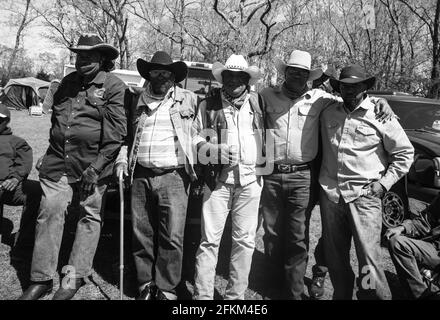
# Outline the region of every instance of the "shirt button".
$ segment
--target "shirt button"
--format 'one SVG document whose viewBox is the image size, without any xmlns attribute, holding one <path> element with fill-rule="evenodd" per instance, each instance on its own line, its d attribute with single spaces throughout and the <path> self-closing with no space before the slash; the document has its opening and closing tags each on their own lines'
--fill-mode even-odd
<svg viewBox="0 0 440 320">
<path fill-rule="evenodd" d="M 70 126 L 67 126 L 67 129 L 70 129 Z"/>
<path fill-rule="evenodd" d="M 69 143 L 69 140 L 64 141 L 67 143 Z"/>
<path fill-rule="evenodd" d="M 68 154 L 67 156 L 66 154 L 66 158 L 69 158 Z"/>
</svg>

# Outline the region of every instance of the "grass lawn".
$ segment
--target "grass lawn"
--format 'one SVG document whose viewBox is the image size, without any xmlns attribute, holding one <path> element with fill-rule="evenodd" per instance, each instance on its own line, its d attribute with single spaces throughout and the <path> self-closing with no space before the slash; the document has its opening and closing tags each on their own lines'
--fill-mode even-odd
<svg viewBox="0 0 440 320">
<path fill-rule="evenodd" d="M 93 300 L 119 299 L 118 281 L 119 277 L 119 238 L 108 230 L 117 229 L 117 224 L 113 219 L 106 222 L 95 259 L 93 273 L 90 281 L 80 289 L 74 299 Z M 17 299 L 25 288 L 29 272 L 29 264 L 17 264 L 11 262 L 10 257 L 11 243 L 20 223 L 21 208 L 5 206 L 4 211 L 2 236 L 0 246 L 0 300 Z M 34 167 L 38 158 L 44 154 L 47 148 L 50 125 L 50 116 L 36 117 L 29 117 L 27 112 L 11 110 L 12 117 L 11 126 L 14 134 L 26 139 L 33 149 L 34 155 Z M 250 278 L 249 288 L 246 293 L 246 299 L 253 300 L 261 299 L 261 290 L 264 279 L 262 229 L 258 230 L 257 247 L 254 256 Z M 314 263 L 313 251 L 320 236 L 321 232 L 319 213 L 319 207 L 315 207 L 311 220 L 310 233 L 310 245 L 309 262 L 306 277 L 306 284 L 310 282 L 311 274 L 311 268 Z M 401 297 L 401 289 L 396 277 L 394 267 L 385 248 L 383 248 L 383 263 L 394 299 Z M 226 286 L 226 277 L 228 265 L 228 250 L 221 250 L 215 285 L 218 294 L 223 296 Z M 136 283 L 134 269 L 128 252 L 126 256 L 124 299 L 134 299 L 136 292 Z M 190 262 L 185 264 L 184 273 L 185 280 L 182 285 L 181 292 L 181 298 L 189 298 L 192 291 L 192 276 L 190 268 L 194 266 Z M 65 234 L 65 246 L 61 249 L 60 270 L 68 256 L 69 250 L 68 246 L 72 239 L 73 230 Z M 410 198 L 410 203 L 413 210 L 420 210 L 426 205 Z M 332 289 L 329 278 L 327 276 L 325 299 L 331 299 Z M 351 256 L 352 266 L 357 274 L 357 261 L 352 249 Z M 189 252 L 194 251 L 196 246 L 194 242 L 188 241 L 186 248 Z M 38 180 L 37 171 L 33 169 L 29 178 Z M 58 288 L 58 277 L 55 281 L 55 289 Z M 45 299 L 51 299 L 50 295 Z"/>
</svg>

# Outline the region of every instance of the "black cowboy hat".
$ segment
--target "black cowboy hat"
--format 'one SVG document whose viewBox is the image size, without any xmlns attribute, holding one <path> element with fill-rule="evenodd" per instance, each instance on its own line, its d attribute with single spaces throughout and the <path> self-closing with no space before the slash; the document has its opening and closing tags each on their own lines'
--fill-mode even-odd
<svg viewBox="0 0 440 320">
<path fill-rule="evenodd" d="M 145 79 L 149 80 L 149 72 L 153 70 L 166 70 L 172 72 L 175 76 L 175 82 L 177 83 L 182 81 L 186 78 L 188 71 L 187 65 L 183 61 L 174 62 L 168 54 L 168 53 L 161 51 L 157 51 L 153 56 L 150 62 L 139 58 L 137 61 L 137 68 L 140 75 Z"/>
<path fill-rule="evenodd" d="M 344 83 L 353 84 L 363 82 L 367 84 L 368 89 L 374 86 L 376 81 L 376 77 L 367 77 L 367 75 L 363 68 L 358 65 L 349 65 L 341 70 L 340 77 L 339 75 L 339 80 L 335 79 L 330 79 L 330 83 L 334 90 L 340 93 L 340 83 Z"/>
<path fill-rule="evenodd" d="M 71 51 L 76 53 L 84 51 L 92 51 L 92 50 L 101 52 L 104 55 L 109 59 L 112 60 L 116 59 L 119 55 L 119 51 L 114 47 L 108 44 L 105 44 L 102 39 L 98 35 L 94 34 L 84 34 L 86 35 L 81 35 L 76 46 L 68 47 Z"/>
</svg>

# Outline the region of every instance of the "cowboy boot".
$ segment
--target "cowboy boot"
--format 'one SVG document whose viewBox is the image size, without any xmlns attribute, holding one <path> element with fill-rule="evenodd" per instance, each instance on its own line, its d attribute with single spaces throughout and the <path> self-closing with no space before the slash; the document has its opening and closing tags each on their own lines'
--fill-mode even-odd
<svg viewBox="0 0 440 320">
<path fill-rule="evenodd" d="M 64 282 L 65 278 L 64 278 L 59 288 L 55 293 L 52 299 L 53 300 L 71 300 L 80 288 L 82 286 L 86 283 L 85 282 L 83 278 L 71 279 L 67 279 L 67 285 L 64 284 Z"/>
<path fill-rule="evenodd" d="M 48 280 L 50 281 L 38 282 L 32 282 L 31 284 L 23 294 L 17 299 L 20 300 L 37 300 L 45 296 L 46 296 L 52 292 L 53 284 L 53 280 Z"/>
</svg>

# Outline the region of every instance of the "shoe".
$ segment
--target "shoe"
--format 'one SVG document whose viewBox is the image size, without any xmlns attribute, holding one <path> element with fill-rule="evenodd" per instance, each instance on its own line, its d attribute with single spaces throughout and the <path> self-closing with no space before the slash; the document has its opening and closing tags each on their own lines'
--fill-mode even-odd
<svg viewBox="0 0 440 320">
<path fill-rule="evenodd" d="M 85 282 L 83 278 L 71 279 L 67 279 L 67 283 L 65 283 L 66 278 L 63 278 L 61 282 L 60 287 L 55 293 L 52 299 L 53 300 L 70 300 L 74 297 L 77 292 L 85 283 Z"/>
<path fill-rule="evenodd" d="M 41 282 L 33 282 L 22 295 L 22 296 L 17 299 L 19 300 L 37 300 L 43 297 L 48 295 L 52 292 L 53 286 L 53 282 L 54 281 L 50 280 L 49 281 Z"/>
<path fill-rule="evenodd" d="M 136 299 L 137 300 L 155 300 L 156 292 L 156 288 L 153 284 L 149 283 L 150 284 L 147 284 Z"/>
<path fill-rule="evenodd" d="M 310 297 L 311 299 L 315 299 L 319 300 L 320 298 L 321 300 L 324 295 L 325 291 L 324 282 L 325 284 L 325 278 L 326 274 L 322 275 L 318 275 L 314 274 L 310 288 L 310 293 L 309 291 Z"/>
<path fill-rule="evenodd" d="M 177 300 L 177 296 L 174 294 L 173 293 L 169 293 L 170 296 L 168 298 L 162 290 L 158 289 L 157 289 L 156 293 L 155 300 Z"/>
</svg>

